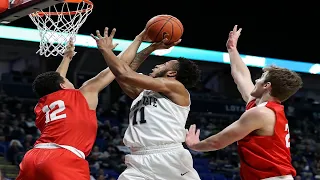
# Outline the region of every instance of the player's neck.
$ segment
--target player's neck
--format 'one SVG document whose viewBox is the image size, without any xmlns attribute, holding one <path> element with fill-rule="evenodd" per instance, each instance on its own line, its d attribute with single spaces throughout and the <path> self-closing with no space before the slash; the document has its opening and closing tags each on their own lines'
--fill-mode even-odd
<svg viewBox="0 0 320 180">
<path fill-rule="evenodd" d="M 257 103 L 258 104 L 259 104 L 269 101 L 273 101 L 281 103 L 281 101 L 280 101 L 276 98 L 272 96 L 268 93 L 265 94 L 261 97 Z"/>
</svg>

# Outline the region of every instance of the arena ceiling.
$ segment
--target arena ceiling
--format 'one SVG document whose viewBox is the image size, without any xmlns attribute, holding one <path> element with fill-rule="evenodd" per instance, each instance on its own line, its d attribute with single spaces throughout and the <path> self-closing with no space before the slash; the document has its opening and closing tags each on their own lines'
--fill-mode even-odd
<svg viewBox="0 0 320 180">
<path fill-rule="evenodd" d="M 119 0 L 115 1 L 107 0 L 93 0 L 95 5 L 93 13 L 89 17 L 87 21 L 80 30 L 80 34 L 89 34 L 98 29 L 102 30 L 105 26 L 117 28 L 116 38 L 132 40 L 142 29 L 150 18 L 159 14 L 170 14 L 180 19 L 184 26 L 185 31 L 182 39 L 181 46 L 191 47 L 222 51 L 226 51 L 225 44 L 229 32 L 236 23 L 243 29 L 238 46 L 241 53 L 246 54 L 267 57 L 271 57 L 292 60 L 312 62 L 318 62 L 320 58 L 318 50 L 320 38 L 317 31 L 317 17 L 315 12 L 310 9 L 302 15 L 298 15 L 293 9 L 289 14 L 289 8 L 285 9 L 279 8 L 279 14 L 272 9 L 263 9 L 263 7 L 249 7 L 246 5 L 231 4 L 235 2 L 203 1 L 182 1 L 178 0 L 172 1 L 149 1 L 145 0 L 135 1 Z M 27 16 L 9 25 L 36 28 Z"/>
</svg>

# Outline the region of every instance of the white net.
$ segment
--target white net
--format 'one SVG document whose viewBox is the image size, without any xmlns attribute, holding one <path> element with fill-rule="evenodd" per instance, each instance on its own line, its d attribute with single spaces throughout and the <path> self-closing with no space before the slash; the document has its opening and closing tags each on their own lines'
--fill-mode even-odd
<svg viewBox="0 0 320 180">
<path fill-rule="evenodd" d="M 69 40 L 71 38 L 76 42 L 76 35 L 79 29 L 86 20 L 88 16 L 92 11 L 92 4 L 84 1 L 78 3 L 68 3 L 66 2 L 52 6 L 47 9 L 38 11 L 29 15 L 31 19 L 37 27 L 39 31 L 40 35 L 40 43 L 39 50 L 36 52 L 47 57 L 52 56 L 56 56 L 60 55 L 62 56 L 65 50 Z"/>
</svg>

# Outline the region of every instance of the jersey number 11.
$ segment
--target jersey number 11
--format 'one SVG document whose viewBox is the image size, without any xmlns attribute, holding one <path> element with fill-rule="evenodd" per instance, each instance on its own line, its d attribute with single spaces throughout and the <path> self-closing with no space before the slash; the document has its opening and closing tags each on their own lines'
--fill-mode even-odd
<svg viewBox="0 0 320 180">
<path fill-rule="evenodd" d="M 140 113 L 140 119 L 139 124 L 141 124 L 146 123 L 145 116 L 144 107 L 141 107 L 141 108 L 134 111 L 133 124 L 134 125 L 136 125 L 138 123 L 137 120 L 137 115 L 139 111 Z"/>
</svg>

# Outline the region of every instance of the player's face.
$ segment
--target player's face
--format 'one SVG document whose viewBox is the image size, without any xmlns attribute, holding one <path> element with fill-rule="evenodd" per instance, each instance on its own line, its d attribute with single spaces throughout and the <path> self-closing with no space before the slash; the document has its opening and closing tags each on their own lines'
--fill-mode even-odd
<svg viewBox="0 0 320 180">
<path fill-rule="evenodd" d="M 62 89 L 75 89 L 74 86 L 68 79 L 64 78 L 64 83 L 60 84 L 60 85 Z"/>
<path fill-rule="evenodd" d="M 154 78 L 161 77 L 173 77 L 175 76 L 177 72 L 174 67 L 177 65 L 178 61 L 176 60 L 170 60 L 163 64 L 157 65 L 152 69 L 152 73 L 151 73 L 148 75 Z"/>
<path fill-rule="evenodd" d="M 265 79 L 268 73 L 269 72 L 267 72 L 268 71 L 264 72 L 260 78 L 255 80 L 255 86 L 253 90 L 250 95 L 256 98 L 261 98 L 263 94 L 269 91 L 270 87 L 270 83 L 268 81 L 266 84 Z"/>
</svg>

